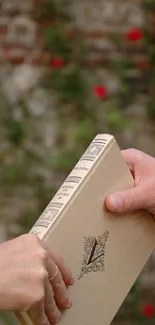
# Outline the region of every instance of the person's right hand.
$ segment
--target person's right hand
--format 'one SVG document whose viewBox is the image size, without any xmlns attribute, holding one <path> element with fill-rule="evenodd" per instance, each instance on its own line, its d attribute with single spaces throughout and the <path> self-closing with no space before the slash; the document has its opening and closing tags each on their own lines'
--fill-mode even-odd
<svg viewBox="0 0 155 325">
<path fill-rule="evenodd" d="M 67 287 L 75 282 L 74 281 L 71 273 L 65 265 L 63 259 L 34 235 L 27 234 L 1 244 L 0 245 L 0 310 L 15 311 L 28 311 L 34 323 L 38 325 L 47 325 L 50 323 L 55 323 L 59 321 L 61 316 L 60 310 L 70 308 L 72 304 L 68 292 Z M 50 283 L 50 278 L 54 277 L 58 269 L 59 271 L 56 277 Z"/>
<path fill-rule="evenodd" d="M 155 215 L 155 158 L 135 149 L 128 149 L 122 151 L 125 160 L 133 176 L 134 180 L 134 187 L 128 190 L 111 193 L 106 197 L 105 203 L 107 208 L 112 212 L 118 213 L 118 214 L 126 212 L 131 212 L 137 210 L 145 209 L 152 214 Z"/>
</svg>

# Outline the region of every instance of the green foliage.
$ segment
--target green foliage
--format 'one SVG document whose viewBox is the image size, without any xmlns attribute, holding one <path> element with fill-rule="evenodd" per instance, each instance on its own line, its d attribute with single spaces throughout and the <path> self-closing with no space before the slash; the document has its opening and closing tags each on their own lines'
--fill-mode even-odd
<svg viewBox="0 0 155 325">
<path fill-rule="evenodd" d="M 54 186 L 54 184 L 47 185 L 44 180 L 39 174 L 36 178 L 35 183 L 35 194 L 38 204 L 37 216 L 39 216 L 43 211 L 52 199 L 55 194 L 57 189 Z"/>
<path fill-rule="evenodd" d="M 128 322 L 129 319 L 131 323 L 136 325 L 140 324 L 145 325 L 153 325 L 154 323 L 154 317 L 148 316 L 144 314 L 143 309 L 144 306 L 149 304 L 149 305 L 153 306 L 152 302 L 148 300 L 148 299 L 142 289 L 141 286 L 139 278 L 130 291 L 126 299 L 120 308 L 115 318 L 116 320 L 116 324 L 123 324 L 124 322 Z"/>
<path fill-rule="evenodd" d="M 59 20 L 60 14 L 60 5 L 58 11 L 52 9 L 52 4 L 48 5 L 48 11 L 53 10 L 55 17 L 53 25 L 51 27 L 47 27 L 44 34 L 46 47 L 54 56 L 59 58 L 64 59 L 64 66 L 58 68 L 54 67 L 48 74 L 48 80 L 46 84 L 51 94 L 54 92 L 59 100 L 61 108 L 60 112 L 63 106 L 64 111 L 63 115 L 65 115 L 65 104 L 71 105 L 72 109 L 71 114 L 82 120 L 84 116 L 88 116 L 89 120 L 94 124 L 94 116 L 98 113 L 91 114 L 94 110 L 93 103 L 89 98 L 92 91 L 88 82 L 85 77 L 85 72 L 83 69 L 81 64 L 88 53 L 83 41 L 82 36 L 76 35 L 74 36 L 74 27 L 68 27 L 68 25 L 63 17 Z M 114 104 L 113 108 L 111 99 L 114 96 L 109 94 L 108 99 L 110 108 L 107 112 L 106 122 L 109 128 L 120 130 L 129 127 L 129 123 L 124 117 L 121 108 L 125 109 L 133 100 L 133 94 L 136 90 L 132 79 L 128 78 L 128 73 L 133 69 L 135 69 L 135 64 L 132 59 L 128 58 L 124 50 L 119 59 L 115 59 L 113 62 L 113 68 L 119 78 L 120 88 L 115 96 L 117 99 L 117 108 Z M 119 51 L 123 46 L 123 42 L 121 38 L 116 37 L 113 41 L 114 41 Z M 96 127 L 93 134 L 99 132 Z M 87 105 L 89 99 L 89 112 Z M 97 83 L 100 84 L 100 79 L 99 77 Z M 63 3 L 61 7 L 63 13 Z M 104 103 L 104 98 L 102 99 Z M 104 104 L 103 109 L 104 111 Z"/>
<path fill-rule="evenodd" d="M 57 156 L 52 157 L 51 160 L 51 166 L 55 171 L 60 172 L 69 173 L 74 166 L 77 162 L 79 158 L 79 155 L 76 149 L 65 149 L 60 151 L 62 152 Z"/>
<path fill-rule="evenodd" d="M 20 183 L 25 182 L 27 181 L 27 177 L 26 168 L 25 164 L 23 164 L 16 162 L 14 162 L 10 164 L 5 164 L 1 165 L 1 184 L 7 186 L 11 187 L 15 185 Z"/>
<path fill-rule="evenodd" d="M 70 40 L 68 38 L 66 34 L 66 32 L 62 27 L 61 25 L 60 27 L 56 25 L 46 29 L 45 36 L 44 36 L 45 38 L 46 48 L 54 55 L 60 56 L 64 58 L 68 58 L 68 57 L 71 52 L 72 48 L 72 44 Z"/>
<path fill-rule="evenodd" d="M 144 4 L 145 8 L 147 8 L 149 10 L 155 10 L 155 4 L 154 0 L 144 0 Z"/>
<path fill-rule="evenodd" d="M 78 145 L 82 145 L 86 148 L 93 139 L 97 133 L 97 131 L 95 121 L 87 118 L 80 122 L 78 127 L 76 131 L 75 129 L 75 135 L 74 133 L 76 144 Z"/>
<path fill-rule="evenodd" d="M 151 118 L 155 118 L 155 99 L 153 100 L 154 99 L 150 99 L 148 106 L 148 113 Z"/>
<path fill-rule="evenodd" d="M 114 73 L 116 73 L 120 85 L 118 91 L 114 94 L 109 91 L 108 98 L 101 95 L 96 95 L 93 88 L 100 84 L 106 87 L 106 83 L 103 82 L 100 77 L 93 68 L 91 69 L 90 78 L 86 78 L 88 69 L 84 62 L 90 59 L 90 54 L 86 43 L 80 34 L 74 31 L 74 27 L 67 13 L 66 3 L 49 0 L 43 2 L 40 12 L 36 13 L 37 18 L 45 21 L 45 27 L 43 30 L 44 48 L 51 56 L 51 60 L 60 58 L 63 62 L 62 66 L 55 66 L 51 64 L 44 82 L 45 89 L 55 96 L 57 100 L 55 111 L 58 121 L 59 135 L 56 144 L 57 152 L 50 152 L 43 158 L 33 150 L 35 146 L 30 150 L 25 145 L 28 136 L 26 126 L 30 116 L 26 106 L 23 105 L 23 121 L 19 121 L 13 118 L 12 109 L 1 100 L 1 114 L 0 118 L 2 126 L 5 130 L 4 138 L 9 144 L 8 152 L 12 150 L 12 159 L 8 158 L 6 152 L 1 154 L 0 177 L 0 183 L 6 194 L 6 189 L 10 189 L 10 197 L 15 189 L 19 190 L 21 185 L 27 185 L 33 188 L 35 203 L 34 208 L 25 207 L 24 212 L 21 212 L 19 223 L 22 225 L 22 232 L 27 232 L 32 226 L 57 191 L 57 185 L 48 183 L 46 177 L 43 176 L 42 169 L 47 169 L 57 175 L 67 176 L 96 134 L 103 131 L 105 126 L 109 133 L 121 132 L 125 129 L 131 127 L 131 121 L 125 117 L 126 109 L 129 104 L 134 101 L 134 97 L 137 92 L 133 79 L 129 78 L 130 72 L 137 68 L 135 62 L 131 59 L 124 46 L 124 39 L 121 35 L 112 39 L 119 53 L 119 58 L 114 59 L 111 65 Z M 123 321 L 130 319 L 138 324 L 152 324 L 152 320 L 148 321 L 141 312 L 141 306 L 139 302 L 141 299 L 141 293 L 135 285 L 130 292 L 125 302 L 117 315 L 116 320 Z M 144 44 L 147 54 L 152 66 L 149 72 L 149 85 L 151 90 L 149 94 L 149 98 L 148 113 L 151 118 L 155 118 L 155 101 L 154 97 L 155 75 L 154 71 L 155 61 L 154 35 L 150 31 L 147 25 L 144 30 L 145 32 Z M 144 4 L 148 12 L 155 10 L 155 0 L 144 0 Z M 142 74 L 141 78 L 136 81 L 138 86 L 142 80 L 148 84 L 147 78 L 146 74 Z M 4 316 L 9 325 L 13 325 L 12 321 Z"/>
<path fill-rule="evenodd" d="M 51 85 L 53 89 L 57 92 L 57 95 L 59 99 L 62 103 L 66 102 L 78 104 L 82 102 L 82 104 L 86 96 L 86 88 L 82 73 L 78 68 L 72 67 L 74 68 L 68 69 L 70 70 L 65 69 L 60 71 L 54 71 L 51 76 Z"/>
<path fill-rule="evenodd" d="M 62 11 L 61 11 L 59 6 L 57 6 L 55 2 L 51 1 L 45 1 L 44 5 L 45 6 L 41 7 L 40 15 L 43 19 L 45 16 L 46 20 L 49 16 L 50 20 L 51 18 L 55 19 L 53 18 L 60 16 Z"/>
<path fill-rule="evenodd" d="M 20 217 L 20 220 L 18 221 L 22 226 L 21 231 L 22 232 L 18 234 L 20 235 L 24 233 L 28 233 L 38 218 L 38 214 L 39 215 L 37 210 L 29 210 L 25 211 Z"/>
<path fill-rule="evenodd" d="M 124 59 L 115 60 L 113 63 L 115 70 L 118 76 L 122 78 L 127 75 L 125 74 L 136 66 L 135 65 L 133 61 L 129 59 L 126 59 L 122 58 Z"/>
<path fill-rule="evenodd" d="M 97 128 L 94 120 L 87 118 L 84 119 L 78 122 L 77 127 L 75 127 L 73 136 L 74 146 L 75 147 L 69 148 L 65 148 L 61 149 L 59 154 L 57 155 L 52 155 L 49 163 L 52 169 L 56 170 L 54 171 L 65 173 L 66 175 L 70 172 L 77 162 L 87 147 L 93 139 L 97 133 Z"/>
<path fill-rule="evenodd" d="M 17 325 L 17 321 L 13 313 L 9 312 L 7 312 L 1 311 L 0 318 L 2 320 L 2 324 L 5 323 L 3 324 L 12 325 Z"/>
<path fill-rule="evenodd" d="M 12 144 L 17 145 L 21 145 L 24 139 L 25 133 L 24 127 L 23 123 L 22 123 L 11 118 L 6 118 L 4 121 L 8 138 L 8 139 Z"/>
<path fill-rule="evenodd" d="M 106 119 L 108 124 L 111 128 L 113 130 L 123 130 L 130 126 L 129 120 L 125 118 L 122 112 L 116 108 L 112 107 L 107 114 L 107 115 Z"/>
<path fill-rule="evenodd" d="M 51 20 L 60 19 L 64 19 L 68 20 L 69 18 L 65 10 L 64 11 L 61 5 L 53 1 L 49 0 L 45 0 L 44 3 L 44 4 L 40 9 L 37 16 L 41 19 L 46 19 L 46 20 L 50 19 Z M 67 0 L 66 3 L 67 5 Z"/>
</svg>

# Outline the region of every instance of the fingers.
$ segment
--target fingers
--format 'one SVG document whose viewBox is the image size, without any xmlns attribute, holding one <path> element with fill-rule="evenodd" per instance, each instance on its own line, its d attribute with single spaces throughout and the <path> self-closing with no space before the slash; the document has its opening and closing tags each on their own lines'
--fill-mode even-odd
<svg viewBox="0 0 155 325">
<path fill-rule="evenodd" d="M 108 210 L 112 212 L 119 213 L 131 212 L 137 210 L 146 209 L 150 211 L 154 211 L 155 200 L 154 195 L 154 179 L 151 183 L 151 176 L 146 178 L 144 177 L 145 173 L 144 172 L 144 167 L 146 170 L 146 164 L 149 171 L 152 161 L 154 167 L 154 158 L 150 157 L 138 150 L 134 149 L 128 149 L 121 152 L 134 178 L 135 183 L 135 187 L 129 190 L 116 192 L 110 194 L 106 197 L 105 204 Z M 143 180 L 141 183 L 140 181 L 142 178 L 143 175 Z M 150 161 L 148 163 L 148 156 Z"/>
<path fill-rule="evenodd" d="M 149 188 L 142 186 L 139 187 L 135 187 L 129 190 L 118 192 L 108 195 L 105 201 L 106 206 L 109 211 L 117 213 L 131 212 L 136 210 L 145 209 L 146 209 L 153 204 L 153 194 L 154 192 L 151 185 Z"/>
<path fill-rule="evenodd" d="M 64 262 L 64 261 L 60 255 L 52 250 L 47 244 L 44 244 L 44 246 L 48 252 L 50 256 L 55 263 L 58 267 L 60 271 L 64 282 L 66 286 L 69 286 L 74 284 L 74 282 L 75 282 L 71 272 Z"/>
<path fill-rule="evenodd" d="M 50 324 L 59 322 L 61 317 L 61 314 L 56 304 L 54 295 L 55 295 L 52 287 L 49 282 L 48 280 L 45 285 L 45 302 L 44 300 L 45 306 L 45 311 L 47 316 L 50 323 Z"/>
<path fill-rule="evenodd" d="M 49 280 L 47 277 L 45 284 L 45 290 L 44 299 L 38 303 L 32 308 L 30 309 L 29 313 L 32 320 L 35 325 L 45 325 L 54 324 L 59 322 L 61 318 L 61 313 L 59 309 L 67 309 L 71 307 L 72 303 L 69 297 L 68 291 L 60 272 L 56 265 L 51 258 L 49 258 L 47 270 L 49 275 Z M 50 278 L 52 279 L 50 284 Z"/>
<path fill-rule="evenodd" d="M 60 256 L 54 252 L 51 252 L 51 256 L 53 260 L 54 260 L 58 267 L 60 271 L 64 282 L 66 286 L 73 285 L 74 283 L 75 282 L 71 272 L 64 262 L 64 261 L 61 256 Z"/>
<path fill-rule="evenodd" d="M 132 166 L 134 166 L 137 162 L 141 160 L 146 156 L 148 156 L 145 153 L 139 150 L 132 148 L 128 149 L 126 149 L 121 151 L 121 152 L 125 159 L 127 163 L 128 164 Z"/>
<path fill-rule="evenodd" d="M 71 307 L 72 305 L 71 299 L 70 299 L 68 291 L 66 286 L 64 282 L 60 271 L 57 266 L 52 259 L 49 259 L 48 268 L 49 280 L 51 277 L 51 285 L 53 289 L 54 294 L 54 298 L 58 307 L 61 309 L 67 309 Z M 58 272 L 56 271 L 58 270 Z"/>
<path fill-rule="evenodd" d="M 31 309 L 30 309 L 29 313 L 30 317 L 31 318 L 34 325 L 48 325 L 50 324 L 46 314 L 45 315 L 45 311 L 44 302 L 41 302 L 37 304 Z"/>
<path fill-rule="evenodd" d="M 144 166 L 145 166 L 146 169 L 146 161 L 148 164 L 148 158 L 149 160 L 149 164 L 148 168 L 150 166 L 150 162 L 151 164 L 153 161 L 153 166 L 154 164 L 154 158 L 150 156 L 149 156 L 143 152 L 139 150 L 135 149 L 125 149 L 127 150 L 122 150 L 121 152 L 131 172 L 134 177 L 136 172 L 137 168 Z"/>
<path fill-rule="evenodd" d="M 65 284 L 62 278 L 62 276 L 60 272 L 59 271 L 57 275 L 51 282 L 53 288 L 55 300 L 58 306 L 62 309 L 67 309 L 71 308 L 72 304 L 72 302 L 69 296 L 69 294 Z"/>
<path fill-rule="evenodd" d="M 128 166 L 128 168 L 129 168 L 132 175 L 134 178 L 135 168 L 135 162 L 136 150 L 134 149 L 125 149 L 127 150 L 122 150 L 121 152 L 125 161 Z"/>
<path fill-rule="evenodd" d="M 135 209 L 135 205 L 137 205 L 137 199 L 135 202 L 135 195 L 138 194 L 134 192 L 138 190 L 134 188 L 134 189 L 121 192 L 117 192 L 113 194 L 108 195 L 105 200 L 106 206 L 107 207 L 109 211 L 117 213 L 129 211 L 133 211 Z M 138 204 L 139 206 L 139 201 Z"/>
<path fill-rule="evenodd" d="M 72 305 L 67 288 L 68 285 L 72 285 L 74 282 L 72 275 L 69 269 L 65 265 L 63 260 L 58 254 L 53 252 L 48 245 L 43 242 L 44 241 L 39 240 L 40 243 L 45 253 L 41 255 L 44 266 L 47 272 L 47 276 L 42 284 L 44 289 L 41 302 L 30 309 L 30 315 L 35 325 L 45 325 L 54 324 L 60 321 L 61 315 L 61 309 L 69 309 Z"/>
<path fill-rule="evenodd" d="M 133 167 L 135 162 L 135 158 L 137 155 L 138 150 L 134 149 L 124 149 L 126 150 L 122 150 L 121 152 L 127 163 L 128 164 L 132 166 Z"/>
</svg>

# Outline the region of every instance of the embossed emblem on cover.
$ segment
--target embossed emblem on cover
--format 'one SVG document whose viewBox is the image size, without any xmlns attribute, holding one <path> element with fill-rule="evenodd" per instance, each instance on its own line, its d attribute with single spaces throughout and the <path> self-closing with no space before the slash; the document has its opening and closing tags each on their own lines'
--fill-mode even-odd
<svg viewBox="0 0 155 325">
<path fill-rule="evenodd" d="M 106 246 L 109 234 L 109 233 L 107 230 L 105 233 L 100 236 L 96 237 L 90 237 L 92 236 L 84 237 L 84 251 L 81 269 L 80 275 L 79 275 L 78 279 L 81 279 L 84 275 L 89 273 L 91 272 L 104 271 L 105 269 L 105 256 Z"/>
</svg>

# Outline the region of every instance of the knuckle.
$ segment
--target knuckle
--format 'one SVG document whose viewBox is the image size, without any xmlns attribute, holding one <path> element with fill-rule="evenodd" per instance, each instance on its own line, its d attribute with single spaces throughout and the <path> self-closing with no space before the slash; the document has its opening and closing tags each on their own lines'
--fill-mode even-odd
<svg viewBox="0 0 155 325">
<path fill-rule="evenodd" d="M 38 277 L 39 281 L 44 282 L 48 279 L 48 273 L 46 269 L 42 267 L 41 266 L 39 270 L 38 268 L 38 274 L 37 279 Z"/>
<path fill-rule="evenodd" d="M 43 289 L 39 289 L 35 290 L 35 292 L 31 293 L 32 294 L 27 297 L 25 303 L 24 301 L 21 309 L 26 312 L 27 312 L 33 309 L 43 303 L 45 298 L 45 293 Z"/>
<path fill-rule="evenodd" d="M 133 156 L 135 160 L 138 159 L 138 160 L 143 159 L 144 155 L 145 154 L 141 151 L 137 149 L 133 148 L 130 148 L 125 151 L 128 151 L 129 154 Z"/>
<path fill-rule="evenodd" d="M 130 197 L 128 201 L 128 206 L 130 210 L 134 210 L 136 201 L 136 199 L 134 195 L 130 194 Z"/>
<path fill-rule="evenodd" d="M 31 234 L 25 234 L 27 235 L 22 235 L 23 239 L 22 239 L 24 244 L 27 246 L 31 246 L 31 251 L 30 249 L 31 254 L 31 258 L 32 256 L 34 257 L 44 265 L 47 264 L 49 256 L 47 250 L 43 248 L 41 243 L 40 241 L 35 235 Z"/>
<path fill-rule="evenodd" d="M 56 290 L 58 290 L 62 288 L 63 286 L 63 282 L 61 280 L 58 280 L 53 284 L 53 288 Z"/>
<path fill-rule="evenodd" d="M 36 304 L 40 304 L 44 302 L 45 296 L 45 291 L 44 290 L 40 290 L 37 295 L 36 300 Z"/>
<path fill-rule="evenodd" d="M 40 247 L 39 246 L 38 255 L 38 256 L 43 263 L 46 263 L 48 260 L 48 254 L 46 250 L 44 248 Z"/>
<path fill-rule="evenodd" d="M 134 148 L 131 148 L 123 150 L 123 152 L 127 153 L 132 156 L 134 156 L 134 157 L 138 155 L 138 150 Z"/>
<path fill-rule="evenodd" d="M 43 303 L 45 298 L 45 294 L 43 290 L 38 290 L 35 296 L 33 297 L 32 298 L 29 308 L 29 309 L 33 309 L 38 306 L 42 304 Z"/>
<path fill-rule="evenodd" d="M 43 302 L 45 298 L 45 292 L 44 288 L 38 288 L 38 289 L 35 296 L 34 302 L 35 304 L 39 304 Z"/>
<path fill-rule="evenodd" d="M 33 245 L 38 243 L 38 239 L 35 235 L 31 234 L 25 234 L 21 235 L 21 237 L 22 241 L 26 244 L 30 244 Z"/>
<path fill-rule="evenodd" d="M 59 286 L 61 285 L 62 286 L 64 284 L 62 276 L 60 272 L 59 273 L 56 280 L 55 284 Z"/>
</svg>

